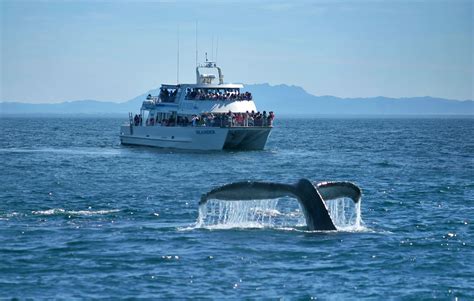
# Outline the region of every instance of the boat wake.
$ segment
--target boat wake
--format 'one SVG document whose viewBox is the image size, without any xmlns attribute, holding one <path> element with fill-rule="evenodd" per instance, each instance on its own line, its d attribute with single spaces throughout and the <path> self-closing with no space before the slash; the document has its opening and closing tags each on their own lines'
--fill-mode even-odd
<svg viewBox="0 0 474 301">
<path fill-rule="evenodd" d="M 280 198 L 276 199 L 243 201 L 227 201 L 213 199 L 199 206 L 199 216 L 193 229 L 199 229 L 199 228 L 212 230 L 235 229 L 258 229 L 271 228 L 281 230 L 294 230 L 308 232 L 322 232 L 320 231 L 308 231 L 306 225 L 306 221 L 302 210 L 299 203 L 289 198 Z M 326 202 L 329 214 L 339 232 L 362 232 L 368 230 L 365 226 L 362 220 L 360 202 L 355 204 L 351 199 L 342 198 Z"/>
<path fill-rule="evenodd" d="M 119 209 L 103 210 L 67 210 L 60 208 L 53 208 L 53 209 L 34 211 L 30 212 L 34 215 L 52 216 L 57 215 L 62 215 L 83 216 L 106 215 L 108 214 L 115 213 L 120 211 Z"/>
</svg>

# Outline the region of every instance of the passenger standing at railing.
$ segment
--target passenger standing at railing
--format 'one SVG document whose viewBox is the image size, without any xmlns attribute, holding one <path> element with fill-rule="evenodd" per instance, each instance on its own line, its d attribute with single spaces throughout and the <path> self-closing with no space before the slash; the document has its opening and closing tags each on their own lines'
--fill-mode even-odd
<svg viewBox="0 0 474 301">
<path fill-rule="evenodd" d="M 232 127 L 233 123 L 233 119 L 234 117 L 233 113 L 229 110 L 228 115 L 227 113 L 228 122 L 228 126 L 231 127 Z"/>
<path fill-rule="evenodd" d="M 214 120 L 214 115 L 212 113 L 208 113 L 207 115 L 206 122 L 206 126 L 213 126 Z"/>
<path fill-rule="evenodd" d="M 268 126 L 272 126 L 273 121 L 275 116 L 274 115 L 273 111 L 271 111 L 269 112 L 268 121 Z"/>
<path fill-rule="evenodd" d="M 248 119 L 248 126 L 254 126 L 254 118 L 251 114 Z"/>
<path fill-rule="evenodd" d="M 201 126 L 205 126 L 205 121 L 206 121 L 204 116 L 201 116 L 198 121 L 198 125 Z"/>
<path fill-rule="evenodd" d="M 134 126 L 138 126 L 139 120 L 138 121 L 138 116 L 139 115 L 135 114 L 134 119 Z"/>
<path fill-rule="evenodd" d="M 239 121 L 239 126 L 243 126 L 244 124 L 244 113 L 239 113 L 239 119 L 238 123 Z"/>
</svg>

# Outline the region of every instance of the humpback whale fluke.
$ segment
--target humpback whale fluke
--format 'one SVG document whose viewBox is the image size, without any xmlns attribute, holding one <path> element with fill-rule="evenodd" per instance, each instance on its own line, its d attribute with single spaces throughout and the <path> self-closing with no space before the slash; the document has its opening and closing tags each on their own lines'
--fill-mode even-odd
<svg viewBox="0 0 474 301">
<path fill-rule="evenodd" d="M 346 197 L 351 198 L 355 204 L 360 201 L 362 193 L 359 187 L 353 183 L 349 182 L 321 182 L 317 183 L 313 183 L 322 197 L 324 201 L 331 200 Z"/>
<path fill-rule="evenodd" d="M 295 184 L 287 184 L 268 182 L 238 182 L 225 185 L 214 189 L 207 193 L 202 195 L 199 205 L 204 205 L 209 199 L 230 200 L 246 200 L 273 199 L 283 197 L 293 197 L 297 199 L 301 205 L 306 221 L 307 226 L 309 230 L 337 230 L 330 216 L 324 201 L 345 197 L 351 198 L 356 203 L 360 202 L 361 190 L 355 184 L 348 182 L 330 182 L 312 183 L 306 179 L 301 179 Z"/>
</svg>

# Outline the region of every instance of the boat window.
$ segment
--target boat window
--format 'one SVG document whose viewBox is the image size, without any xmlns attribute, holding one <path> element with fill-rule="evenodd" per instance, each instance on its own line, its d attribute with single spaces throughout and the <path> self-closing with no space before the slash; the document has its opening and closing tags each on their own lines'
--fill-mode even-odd
<svg viewBox="0 0 474 301">
<path fill-rule="evenodd" d="M 167 103 L 171 103 L 176 102 L 178 93 L 180 92 L 180 89 L 178 88 L 174 89 L 162 88 L 160 90 L 160 96 L 161 102 Z"/>
</svg>

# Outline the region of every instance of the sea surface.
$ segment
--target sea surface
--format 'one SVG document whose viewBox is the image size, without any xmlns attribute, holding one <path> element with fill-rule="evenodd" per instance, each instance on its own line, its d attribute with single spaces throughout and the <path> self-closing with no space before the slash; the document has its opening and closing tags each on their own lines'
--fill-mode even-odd
<svg viewBox="0 0 474 301">
<path fill-rule="evenodd" d="M 0 117 L 0 299 L 103 299 L 141 298 L 158 299 L 206 298 L 215 299 L 253 299 L 264 298 L 341 300 L 364 299 L 411 299 L 474 300 L 474 118 L 346 118 L 278 119 L 264 151 L 193 152 L 121 146 L 118 138 L 119 126 L 127 118 L 91 118 L 61 117 L 15 118 Z M 361 206 L 362 224 L 330 232 L 307 231 L 296 200 L 290 199 L 230 203 L 215 201 L 204 223 L 198 223 L 200 195 L 218 186 L 235 181 L 253 180 L 295 183 L 300 177 L 317 181 L 338 180 L 355 182 L 363 191 Z M 354 216 L 355 206 L 345 202 L 346 214 Z M 233 219 L 219 217 L 223 212 Z"/>
</svg>

